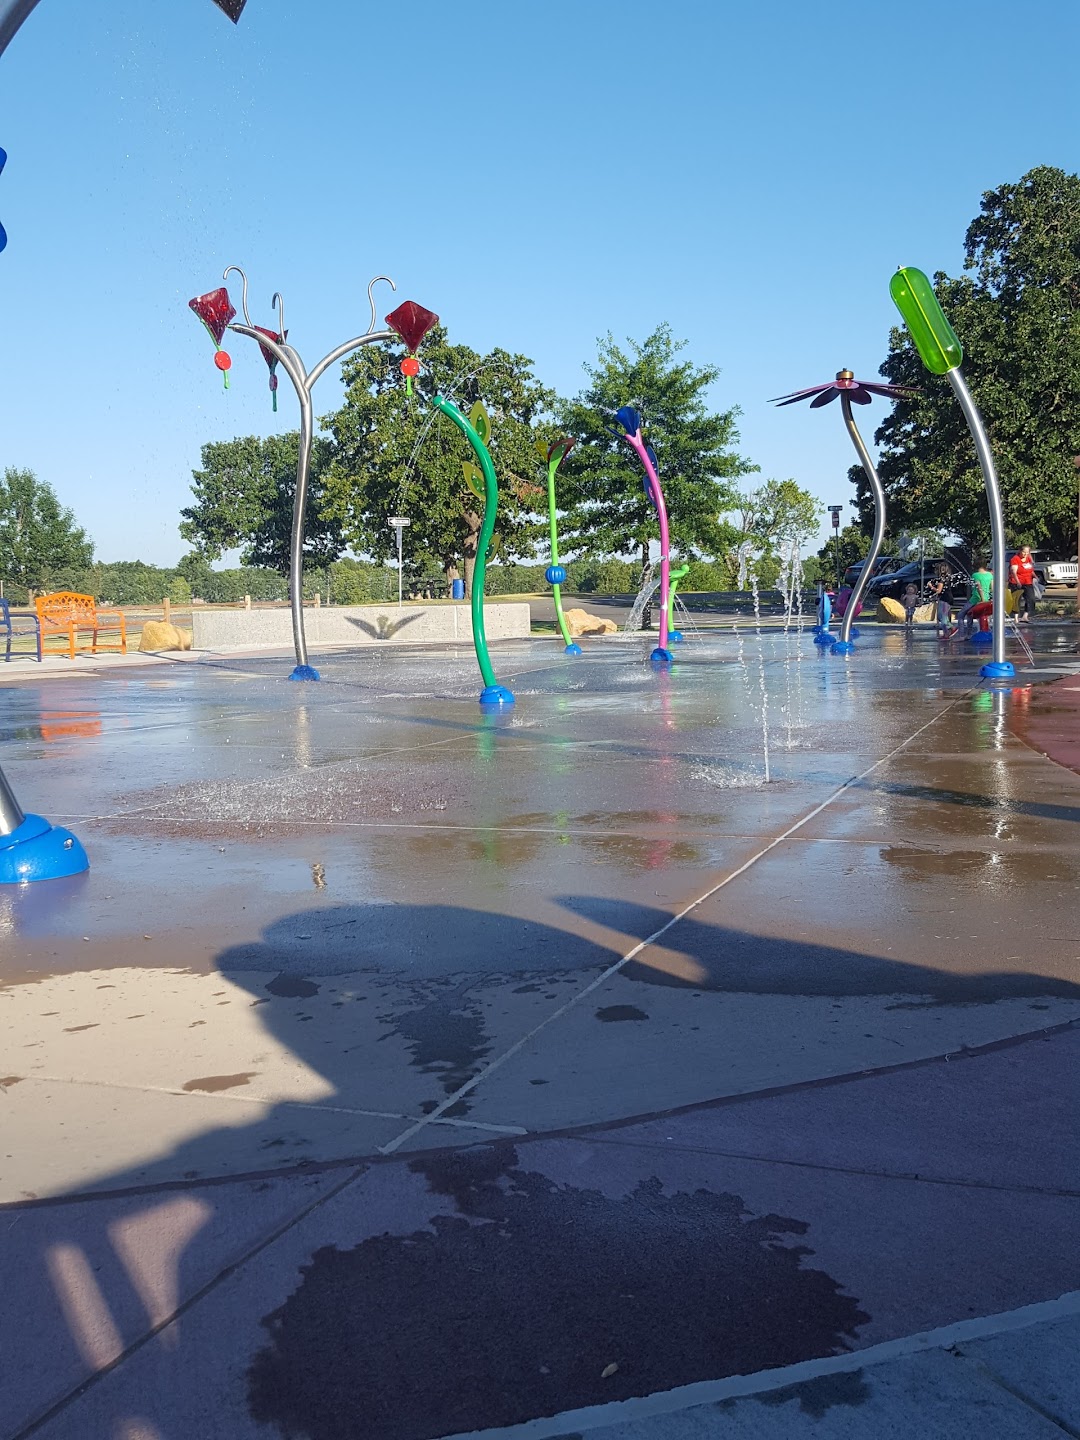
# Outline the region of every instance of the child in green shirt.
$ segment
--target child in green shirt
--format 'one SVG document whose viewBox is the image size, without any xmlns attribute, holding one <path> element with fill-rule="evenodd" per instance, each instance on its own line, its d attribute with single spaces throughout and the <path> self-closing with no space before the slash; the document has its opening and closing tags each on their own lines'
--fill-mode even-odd
<svg viewBox="0 0 1080 1440">
<path fill-rule="evenodd" d="M 978 592 L 978 601 L 988 601 L 992 598 L 993 580 L 992 572 L 985 568 L 985 564 L 980 564 L 979 568 L 972 574 L 972 583 L 973 591 L 972 600 L 974 604 L 979 602 L 975 600 L 975 592 Z"/>
<path fill-rule="evenodd" d="M 968 604 L 957 615 L 955 626 L 950 633 L 950 639 L 963 631 L 966 639 L 969 627 L 969 614 L 976 604 L 988 602 L 992 599 L 993 583 L 993 576 L 981 560 L 971 577 L 972 588 Z"/>
</svg>

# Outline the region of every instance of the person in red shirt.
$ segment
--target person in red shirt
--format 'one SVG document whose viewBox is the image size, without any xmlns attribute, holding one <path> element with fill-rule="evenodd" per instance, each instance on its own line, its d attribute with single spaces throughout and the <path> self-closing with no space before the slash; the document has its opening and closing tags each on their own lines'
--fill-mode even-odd
<svg viewBox="0 0 1080 1440">
<path fill-rule="evenodd" d="M 1022 590 L 1023 600 L 1022 611 L 1018 618 L 1018 623 L 1028 623 L 1033 619 L 1035 611 L 1035 596 L 1034 592 L 1035 572 L 1030 546 L 1025 544 L 1018 555 L 1014 555 L 1010 563 L 1010 588 Z"/>
</svg>

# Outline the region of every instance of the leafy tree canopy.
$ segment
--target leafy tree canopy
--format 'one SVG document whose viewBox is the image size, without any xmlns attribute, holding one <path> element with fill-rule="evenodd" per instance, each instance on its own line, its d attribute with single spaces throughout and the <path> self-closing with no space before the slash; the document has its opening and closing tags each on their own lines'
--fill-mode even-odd
<svg viewBox="0 0 1080 1440">
<path fill-rule="evenodd" d="M 181 511 L 180 533 L 206 561 L 217 559 L 225 551 L 239 548 L 243 564 L 288 574 L 293 502 L 299 437 L 296 431 L 275 437 L 248 436 L 202 446 L 202 469 L 193 472 L 194 504 Z M 312 452 L 305 536 L 304 561 L 318 565 L 335 560 L 344 548 L 340 525 L 325 516 L 323 477 L 330 449 L 325 438 L 316 437 Z"/>
<path fill-rule="evenodd" d="M 559 533 L 567 549 L 598 555 L 640 554 L 646 564 L 650 542 L 658 537 L 655 511 L 645 495 L 640 462 L 623 440 L 613 433 L 615 410 L 632 403 L 642 413 L 646 437 L 657 453 L 660 478 L 668 509 L 673 549 L 687 557 L 721 554 L 731 537 L 731 528 L 719 518 L 735 504 L 732 482 L 756 469 L 735 452 L 737 409 L 713 412 L 705 394 L 721 373 L 715 366 L 699 366 L 678 357 L 686 342 L 674 339 L 670 327 L 663 323 L 643 342 L 628 341 L 628 349 L 618 346 L 610 334 L 600 340 L 597 363 L 586 368 L 590 383 L 576 399 L 560 404 L 557 411 L 560 428 L 579 441 L 560 471 L 559 501 L 568 511 Z"/>
<path fill-rule="evenodd" d="M 407 400 L 399 372 L 400 349 L 387 344 L 367 346 L 345 362 L 347 392 L 343 406 L 323 420 L 332 438 L 332 459 L 327 473 L 323 512 L 353 550 L 386 560 L 396 555 L 396 539 L 387 522 L 394 515 L 406 515 L 412 522 L 405 535 L 405 555 L 420 555 L 447 570 L 465 560 L 467 576 L 475 557 L 484 506 L 466 483 L 462 464 L 473 459 L 471 446 L 454 424 L 425 403 L 438 389 L 467 412 L 475 399 L 482 399 L 493 427 L 488 445 L 499 480 L 499 506 L 492 551 L 504 559 L 531 554 L 539 534 L 537 512 L 547 501 L 541 485 L 536 441 L 553 433 L 542 421 L 554 402 L 554 393 L 535 380 L 528 358 L 496 348 L 484 357 L 466 345 L 450 344 L 441 325 L 425 338 L 413 399 Z"/>
<path fill-rule="evenodd" d="M 780 481 L 769 479 L 755 490 L 735 495 L 732 513 L 736 520 L 730 527 L 732 533 L 719 558 L 724 584 L 716 588 L 734 588 L 738 580 L 740 547 L 747 539 L 753 542 L 758 559 L 756 567 L 759 573 L 779 571 L 779 562 L 793 544 L 800 550 L 818 532 L 822 507 L 814 496 L 791 479 Z"/>
<path fill-rule="evenodd" d="M 838 568 L 841 577 L 849 566 L 867 558 L 872 537 L 859 525 L 849 523 L 838 532 L 831 532 L 827 541 L 817 552 L 821 574 L 829 581 L 835 581 Z M 890 543 L 886 541 L 882 553 L 887 554 L 891 553 Z"/>
<path fill-rule="evenodd" d="M 1080 443 L 1080 177 L 1045 165 L 983 196 L 980 212 L 966 232 L 965 276 L 954 279 L 940 272 L 934 276 L 935 291 L 965 349 L 964 372 L 988 429 L 1003 487 L 1007 533 L 1014 544 L 1025 540 L 1075 554 Z M 914 399 L 898 401 L 874 437 L 883 448 L 879 468 L 887 496 L 891 528 L 945 527 L 980 545 L 989 542 L 989 522 L 983 484 L 969 433 L 947 380 L 926 373 L 905 331 L 894 328 L 882 374 L 894 383 L 919 387 Z M 852 467 L 862 510 L 870 503 L 860 467 Z"/>
<path fill-rule="evenodd" d="M 88 568 L 93 558 L 93 545 L 86 533 L 76 522 L 73 511 L 60 505 L 51 485 L 39 480 L 32 470 L 7 467 L 0 482 L 0 577 L 14 586 L 42 591 L 68 586 L 70 574 Z"/>
</svg>

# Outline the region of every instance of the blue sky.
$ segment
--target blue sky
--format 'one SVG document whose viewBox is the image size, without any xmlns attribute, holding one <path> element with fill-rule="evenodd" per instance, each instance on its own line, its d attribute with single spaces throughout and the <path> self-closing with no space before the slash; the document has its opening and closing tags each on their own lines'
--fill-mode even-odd
<svg viewBox="0 0 1080 1440">
<path fill-rule="evenodd" d="M 772 410 L 766 398 L 827 379 L 842 365 L 875 377 L 894 317 L 887 281 L 898 262 L 959 272 L 964 231 L 985 191 L 1042 163 L 1077 169 L 1076 62 L 1080 16 L 1075 0 L 842 6 L 585 0 L 370 3 L 366 0 L 250 0 L 237 28 L 206 0 L 42 0 L 0 63 L 0 144 L 10 153 L 0 192 L 9 248 L 0 256 L 2 463 L 33 467 L 92 532 L 100 558 L 174 563 L 184 548 L 175 528 L 203 442 L 295 426 L 288 385 L 273 416 L 261 358 L 234 336 L 232 387 L 224 394 L 206 335 L 185 307 L 188 297 L 214 287 L 230 261 L 249 270 L 255 323 L 269 323 L 271 292 L 284 292 L 291 337 L 308 362 L 367 325 L 366 282 L 379 271 L 443 317 L 453 338 L 484 350 L 496 343 L 532 356 L 544 381 L 572 394 L 601 333 L 641 338 L 666 319 L 695 359 L 722 367 L 714 403 L 741 407 L 741 450 L 768 476 L 793 476 L 826 502 L 849 501 L 851 451 L 837 411 Z M 328 375 L 316 400 L 322 414 L 336 406 L 341 387 Z"/>
</svg>

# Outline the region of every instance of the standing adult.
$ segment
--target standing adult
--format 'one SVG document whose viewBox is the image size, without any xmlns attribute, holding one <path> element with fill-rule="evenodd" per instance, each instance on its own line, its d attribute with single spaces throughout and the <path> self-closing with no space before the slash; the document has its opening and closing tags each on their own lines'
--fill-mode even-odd
<svg viewBox="0 0 1080 1440">
<path fill-rule="evenodd" d="M 1010 565 L 1010 588 L 1022 591 L 1022 611 L 1018 618 L 1018 623 L 1030 623 L 1035 613 L 1035 572 L 1030 546 L 1026 544 L 1021 547 L 1019 554 L 1013 556 Z"/>
</svg>

